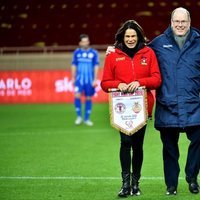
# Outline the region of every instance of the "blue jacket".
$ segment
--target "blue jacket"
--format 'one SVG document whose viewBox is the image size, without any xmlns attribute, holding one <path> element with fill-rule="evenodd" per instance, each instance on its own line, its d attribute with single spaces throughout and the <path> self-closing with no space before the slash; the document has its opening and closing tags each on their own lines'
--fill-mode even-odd
<svg viewBox="0 0 200 200">
<path fill-rule="evenodd" d="M 183 48 L 180 50 L 177 44 L 174 39 L 171 27 L 168 27 L 166 31 L 161 35 L 155 38 L 149 45 L 156 53 L 160 68 L 162 77 L 162 85 L 157 91 L 156 97 L 157 97 L 156 105 L 155 118 L 155 127 L 158 129 L 162 127 L 176 127 L 183 128 L 191 126 L 196 126 L 200 125 L 200 30 L 193 28 L 190 29 L 190 34 Z"/>
</svg>

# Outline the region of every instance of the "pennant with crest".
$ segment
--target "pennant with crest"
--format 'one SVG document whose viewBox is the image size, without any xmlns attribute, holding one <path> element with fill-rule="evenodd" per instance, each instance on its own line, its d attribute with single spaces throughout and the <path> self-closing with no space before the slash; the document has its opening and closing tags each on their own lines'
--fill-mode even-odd
<svg viewBox="0 0 200 200">
<path fill-rule="evenodd" d="M 147 110 L 147 93 L 145 88 L 143 87 L 139 87 L 135 92 L 131 93 L 126 93 L 122 92 L 117 89 L 110 89 L 109 92 L 109 102 L 110 120 L 111 126 L 122 132 L 127 135 L 131 135 L 135 133 L 140 129 L 147 124 L 148 113 Z"/>
</svg>

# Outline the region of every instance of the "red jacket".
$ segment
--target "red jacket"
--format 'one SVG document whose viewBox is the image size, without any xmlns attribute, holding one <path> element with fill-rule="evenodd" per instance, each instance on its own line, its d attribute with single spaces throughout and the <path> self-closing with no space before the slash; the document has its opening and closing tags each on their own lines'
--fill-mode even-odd
<svg viewBox="0 0 200 200">
<path fill-rule="evenodd" d="M 153 96 L 150 90 L 158 88 L 161 84 L 161 76 L 158 64 L 157 59 L 153 50 L 148 47 L 144 47 L 136 53 L 132 60 L 126 53 L 118 49 L 106 56 L 105 60 L 104 69 L 101 85 L 102 89 L 107 93 L 109 88 L 118 88 L 119 83 L 125 83 L 127 84 L 137 80 L 140 84 L 140 86 L 144 86 L 147 88 L 148 108 L 149 115 L 151 115 L 152 110 L 154 102 Z"/>
</svg>

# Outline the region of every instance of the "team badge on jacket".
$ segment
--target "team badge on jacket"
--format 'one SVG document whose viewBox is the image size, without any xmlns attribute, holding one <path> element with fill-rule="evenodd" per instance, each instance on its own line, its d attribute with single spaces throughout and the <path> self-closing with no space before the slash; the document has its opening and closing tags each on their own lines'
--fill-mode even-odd
<svg viewBox="0 0 200 200">
<path fill-rule="evenodd" d="M 141 58 L 141 65 L 147 65 L 147 58 L 143 56 Z"/>
</svg>

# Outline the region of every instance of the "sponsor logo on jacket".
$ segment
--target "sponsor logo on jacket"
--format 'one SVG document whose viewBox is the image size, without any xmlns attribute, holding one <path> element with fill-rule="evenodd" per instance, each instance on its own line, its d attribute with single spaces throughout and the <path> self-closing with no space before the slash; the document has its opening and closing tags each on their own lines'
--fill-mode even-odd
<svg viewBox="0 0 200 200">
<path fill-rule="evenodd" d="M 121 61 L 125 60 L 125 57 L 120 57 L 116 58 L 116 61 Z"/>
<path fill-rule="evenodd" d="M 163 48 L 172 48 L 174 46 L 170 44 L 165 44 L 164 43 Z"/>
</svg>

